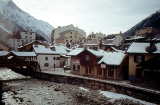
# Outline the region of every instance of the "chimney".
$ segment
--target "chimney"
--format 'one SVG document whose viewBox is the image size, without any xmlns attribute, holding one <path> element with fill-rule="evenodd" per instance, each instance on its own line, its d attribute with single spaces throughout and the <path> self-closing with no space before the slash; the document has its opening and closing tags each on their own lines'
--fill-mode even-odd
<svg viewBox="0 0 160 105">
<path fill-rule="evenodd" d="M 156 44 L 155 46 L 155 41 L 154 40 L 150 40 L 150 46 L 146 47 L 146 51 L 149 53 L 152 53 L 156 51 L 157 49 Z"/>
<path fill-rule="evenodd" d="M 56 50 L 54 45 L 53 47 L 52 45 L 51 50 L 54 51 Z"/>
</svg>

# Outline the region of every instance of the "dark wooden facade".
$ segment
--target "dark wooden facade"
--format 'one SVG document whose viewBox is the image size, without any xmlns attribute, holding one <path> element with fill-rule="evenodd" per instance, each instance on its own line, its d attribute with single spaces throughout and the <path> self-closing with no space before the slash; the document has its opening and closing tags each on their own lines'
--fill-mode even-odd
<svg viewBox="0 0 160 105">
<path fill-rule="evenodd" d="M 105 79 L 118 80 L 127 79 L 128 77 L 127 78 L 128 73 L 127 58 L 126 60 L 121 63 L 123 64 L 117 65 L 108 65 L 101 63 L 103 64 L 98 64 L 98 63 L 102 58 L 102 56 L 97 56 L 93 54 L 87 50 L 84 51 L 78 55 L 76 56 L 72 56 L 71 59 L 71 68 L 73 73 L 76 74 L 89 77 L 97 78 L 101 79 Z M 102 65 L 105 65 L 105 67 L 102 67 Z"/>
</svg>

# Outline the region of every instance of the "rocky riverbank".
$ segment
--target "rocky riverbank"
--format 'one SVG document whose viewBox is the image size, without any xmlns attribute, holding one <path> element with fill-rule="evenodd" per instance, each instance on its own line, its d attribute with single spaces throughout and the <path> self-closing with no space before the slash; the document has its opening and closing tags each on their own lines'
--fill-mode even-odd
<svg viewBox="0 0 160 105">
<path fill-rule="evenodd" d="M 133 101 L 132 101 L 128 99 L 121 99 L 113 100 L 112 98 L 108 98 L 104 96 L 97 91 L 87 89 L 80 87 L 79 87 L 72 85 L 64 84 L 60 84 L 52 82 L 45 81 L 33 79 L 29 79 L 31 80 L 26 80 L 12 81 L 4 84 L 5 86 L 6 91 L 3 94 L 3 100 L 5 104 L 6 105 L 118 105 L 144 105 L 139 102 Z"/>
</svg>

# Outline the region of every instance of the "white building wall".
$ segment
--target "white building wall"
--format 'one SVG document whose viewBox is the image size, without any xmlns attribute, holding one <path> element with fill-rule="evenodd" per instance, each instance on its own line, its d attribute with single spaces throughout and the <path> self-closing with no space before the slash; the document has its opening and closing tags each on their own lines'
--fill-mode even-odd
<svg viewBox="0 0 160 105">
<path fill-rule="evenodd" d="M 40 65 L 40 67 L 42 71 L 47 70 L 54 70 L 54 68 L 58 68 L 56 67 L 60 65 L 60 64 L 59 60 L 54 59 L 60 57 L 59 55 L 49 55 L 45 54 L 47 55 L 42 54 L 38 54 L 37 58 L 38 62 Z M 46 58 L 47 56 L 48 60 Z M 48 64 L 48 66 L 45 65 Z"/>
</svg>

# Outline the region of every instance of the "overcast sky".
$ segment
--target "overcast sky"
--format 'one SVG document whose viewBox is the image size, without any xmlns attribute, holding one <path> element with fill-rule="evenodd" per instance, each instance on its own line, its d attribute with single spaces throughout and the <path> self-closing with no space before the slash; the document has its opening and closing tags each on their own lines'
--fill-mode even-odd
<svg viewBox="0 0 160 105">
<path fill-rule="evenodd" d="M 68 24 L 73 24 L 83 29 L 88 33 L 92 32 L 102 32 L 108 34 L 113 33 L 117 33 L 121 31 L 123 32 L 130 28 L 143 19 L 156 11 L 160 9 L 160 0 L 13 0 L 20 8 L 29 13 L 36 18 L 39 19 L 46 21 L 55 27 L 59 26 L 70 25 Z"/>
</svg>

